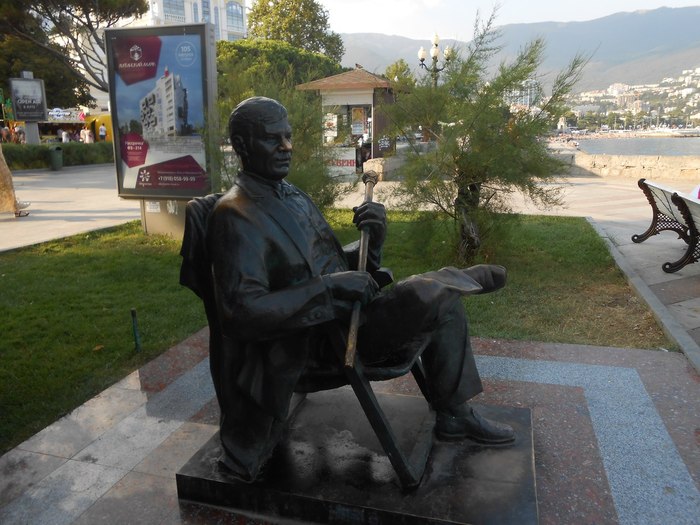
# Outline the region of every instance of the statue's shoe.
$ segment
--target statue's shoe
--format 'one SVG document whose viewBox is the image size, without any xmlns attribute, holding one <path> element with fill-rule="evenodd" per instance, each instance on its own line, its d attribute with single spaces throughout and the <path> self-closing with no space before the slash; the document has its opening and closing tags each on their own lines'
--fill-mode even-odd
<svg viewBox="0 0 700 525">
<path fill-rule="evenodd" d="M 515 432 L 511 426 L 484 418 L 469 405 L 465 405 L 457 410 L 458 414 L 454 415 L 438 411 L 435 428 L 435 432 L 438 438 L 444 440 L 458 440 L 467 438 L 480 443 L 494 445 L 512 443 L 515 439 Z"/>
</svg>

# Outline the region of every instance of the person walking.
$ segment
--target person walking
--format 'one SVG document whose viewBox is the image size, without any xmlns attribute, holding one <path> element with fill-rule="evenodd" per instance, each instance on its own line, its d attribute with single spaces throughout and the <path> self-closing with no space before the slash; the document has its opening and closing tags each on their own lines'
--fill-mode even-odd
<svg viewBox="0 0 700 525">
<path fill-rule="evenodd" d="M 104 124 L 101 124 L 99 128 L 99 137 L 100 141 L 106 141 L 106 136 L 107 132 L 106 128 Z"/>
</svg>

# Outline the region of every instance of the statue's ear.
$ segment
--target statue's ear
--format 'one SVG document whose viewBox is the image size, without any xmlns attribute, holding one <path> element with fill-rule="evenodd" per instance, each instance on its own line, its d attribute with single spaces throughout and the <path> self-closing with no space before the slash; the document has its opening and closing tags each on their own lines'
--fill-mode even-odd
<svg viewBox="0 0 700 525">
<path fill-rule="evenodd" d="M 233 135 L 231 138 L 232 146 L 234 150 L 238 155 L 243 163 L 247 160 L 248 154 L 246 141 L 244 139 L 241 135 Z"/>
</svg>

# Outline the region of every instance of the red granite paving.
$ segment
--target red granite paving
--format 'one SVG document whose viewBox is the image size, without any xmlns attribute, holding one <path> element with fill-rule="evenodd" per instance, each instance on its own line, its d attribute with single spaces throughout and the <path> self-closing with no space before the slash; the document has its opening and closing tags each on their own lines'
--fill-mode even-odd
<svg viewBox="0 0 700 525">
<path fill-rule="evenodd" d="M 475 399 L 478 403 L 525 407 L 532 409 L 537 491 L 541 524 L 546 525 L 570 524 L 616 524 L 617 517 L 582 388 L 577 387 L 509 381 L 484 380 L 484 393 Z M 480 339 L 473 339 L 473 347 L 478 355 L 631 368 L 636 370 L 696 483 L 700 484 L 700 421 L 698 395 L 700 377 L 682 354 L 655 351 Z M 224 510 L 178 501 L 173 474 L 217 428 L 219 413 L 218 406 L 214 397 L 194 416 L 85 512 L 77 523 L 143 523 L 263 525 L 271 522 L 264 518 L 237 515 Z M 149 393 L 161 390 L 207 356 L 207 331 L 203 330 L 138 371 L 142 389 Z M 420 395 L 417 387 L 410 375 L 387 382 L 374 384 L 378 391 L 409 395 Z"/>
</svg>

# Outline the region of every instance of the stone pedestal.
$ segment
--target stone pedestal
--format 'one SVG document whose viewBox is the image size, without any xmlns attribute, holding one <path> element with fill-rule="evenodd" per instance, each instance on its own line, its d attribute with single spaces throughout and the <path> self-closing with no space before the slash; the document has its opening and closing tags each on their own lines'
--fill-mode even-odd
<svg viewBox="0 0 700 525">
<path fill-rule="evenodd" d="M 485 447 L 468 441 L 446 442 L 436 440 L 421 485 L 413 491 L 403 492 L 395 474 L 351 389 L 340 389 L 310 395 L 291 426 L 287 438 L 280 445 L 266 467 L 262 480 L 252 484 L 246 484 L 228 475 L 217 461 L 221 451 L 217 434 L 195 454 L 177 475 L 178 496 L 183 500 L 224 507 L 235 513 L 262 515 L 268 523 L 290 519 L 311 523 L 424 525 L 429 524 L 537 524 L 538 517 L 530 409 L 486 406 L 477 407 L 483 415 L 512 425 L 517 433 L 516 443 L 503 447 Z M 410 447 L 428 410 L 425 401 L 419 397 L 386 394 L 378 396 L 403 447 Z"/>
</svg>

